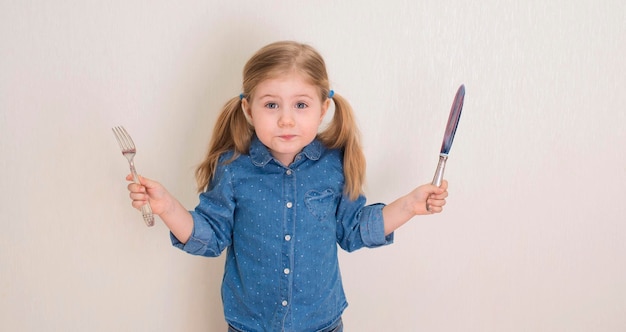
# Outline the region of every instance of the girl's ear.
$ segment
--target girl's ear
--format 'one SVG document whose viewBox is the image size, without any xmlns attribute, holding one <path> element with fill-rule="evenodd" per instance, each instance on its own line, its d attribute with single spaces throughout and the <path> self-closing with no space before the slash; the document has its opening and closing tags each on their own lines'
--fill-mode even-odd
<svg viewBox="0 0 626 332">
<path fill-rule="evenodd" d="M 252 119 L 251 108 L 250 110 L 249 104 L 247 98 L 243 98 L 241 101 L 242 105 L 241 105 L 244 112 L 244 113 L 248 119 Z"/>
<path fill-rule="evenodd" d="M 329 98 L 327 98 L 322 104 L 321 114 L 320 121 L 323 120 L 324 117 L 328 110 L 328 109 L 330 106 L 331 99 Z"/>
</svg>

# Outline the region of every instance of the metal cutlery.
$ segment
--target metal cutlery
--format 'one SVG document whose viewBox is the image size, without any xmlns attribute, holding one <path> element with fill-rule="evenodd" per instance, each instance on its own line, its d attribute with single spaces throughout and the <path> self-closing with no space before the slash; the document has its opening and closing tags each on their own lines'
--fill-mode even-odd
<svg viewBox="0 0 626 332">
<path fill-rule="evenodd" d="M 134 143 L 131 137 L 123 126 L 113 127 L 112 129 L 116 138 L 118 142 L 123 155 L 128 161 L 133 178 L 134 182 L 140 184 L 139 179 L 135 168 L 133 159 L 136 153 L 136 148 Z M 143 218 L 147 226 L 150 227 L 154 225 L 154 217 L 149 203 L 147 203 L 141 207 Z"/>
</svg>

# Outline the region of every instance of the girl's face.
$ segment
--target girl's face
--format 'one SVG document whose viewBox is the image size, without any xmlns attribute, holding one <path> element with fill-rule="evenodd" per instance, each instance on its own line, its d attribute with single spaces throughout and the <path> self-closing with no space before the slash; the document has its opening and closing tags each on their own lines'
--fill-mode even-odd
<svg viewBox="0 0 626 332">
<path fill-rule="evenodd" d="M 242 106 L 250 120 L 260 141 L 267 146 L 274 157 L 287 167 L 294 161 L 295 156 L 316 137 L 324 116 L 330 104 L 330 99 L 322 101 L 317 87 L 306 82 L 300 74 L 292 73 L 288 75 L 266 80 L 257 85 L 252 100 L 242 99 Z"/>
</svg>

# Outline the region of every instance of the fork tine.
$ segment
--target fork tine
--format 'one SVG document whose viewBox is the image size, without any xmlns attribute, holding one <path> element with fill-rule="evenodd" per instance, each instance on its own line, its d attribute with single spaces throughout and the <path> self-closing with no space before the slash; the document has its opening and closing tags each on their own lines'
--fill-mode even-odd
<svg viewBox="0 0 626 332">
<path fill-rule="evenodd" d="M 120 135 L 118 131 L 118 127 L 113 127 L 112 130 L 114 133 L 114 135 L 119 145 L 121 150 L 125 150 L 124 145 L 121 139 L 120 140 Z"/>
<path fill-rule="evenodd" d="M 123 137 L 124 137 L 128 145 L 129 149 L 135 149 L 135 146 L 133 141 L 131 137 L 128 133 L 123 126 L 120 126 L 122 134 L 123 132 Z"/>
<path fill-rule="evenodd" d="M 134 144 L 130 136 L 123 127 L 119 126 L 112 128 L 112 129 L 122 151 L 126 151 L 135 149 Z"/>
<path fill-rule="evenodd" d="M 124 132 L 120 129 L 123 127 L 116 127 L 117 133 L 119 136 L 120 141 L 122 142 L 123 150 L 125 150 L 125 151 L 129 149 L 126 138 L 125 137 Z"/>
<path fill-rule="evenodd" d="M 114 127 L 113 129 L 114 133 L 122 151 L 124 151 L 128 150 L 128 148 L 124 138 L 123 134 L 120 129 L 120 127 Z"/>
</svg>

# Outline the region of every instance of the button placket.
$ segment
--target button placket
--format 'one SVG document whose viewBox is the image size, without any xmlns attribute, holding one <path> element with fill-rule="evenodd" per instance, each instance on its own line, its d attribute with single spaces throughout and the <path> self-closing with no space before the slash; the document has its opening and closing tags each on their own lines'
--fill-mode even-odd
<svg viewBox="0 0 626 332">
<path fill-rule="evenodd" d="M 291 241 L 295 231 L 296 209 L 295 199 L 297 198 L 296 193 L 296 173 L 291 169 L 286 169 L 283 174 L 283 197 L 285 206 L 283 225 L 283 236 L 284 240 L 282 246 L 282 274 L 280 283 L 281 287 L 280 292 L 281 295 L 280 304 L 287 315 L 291 315 L 291 311 L 286 309 L 290 303 L 291 299 L 293 280 L 292 265 L 293 267 L 293 249 L 294 241 Z M 286 315 L 285 322 L 291 320 Z"/>
</svg>

